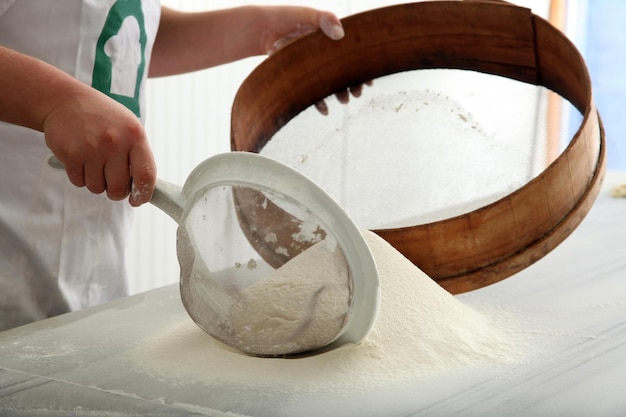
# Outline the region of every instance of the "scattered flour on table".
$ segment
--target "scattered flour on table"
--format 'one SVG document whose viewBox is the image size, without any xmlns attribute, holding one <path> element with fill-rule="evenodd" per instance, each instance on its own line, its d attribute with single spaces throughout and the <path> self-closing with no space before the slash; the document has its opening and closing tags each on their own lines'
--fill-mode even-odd
<svg viewBox="0 0 626 417">
<path fill-rule="evenodd" d="M 336 390 L 340 387 L 349 391 L 431 378 L 454 370 L 483 366 L 506 365 L 526 360 L 514 321 L 499 310 L 479 312 L 464 304 L 443 289 L 384 240 L 371 232 L 365 231 L 364 235 L 375 258 L 379 271 L 381 290 L 381 304 L 378 319 L 370 335 L 359 345 L 350 344 L 321 354 L 296 358 L 261 358 L 248 356 L 215 340 L 206 334 L 190 320 L 183 320 L 145 341 L 133 354 L 134 362 L 151 375 L 178 379 L 182 382 L 198 381 L 207 384 L 234 384 L 274 387 L 281 386 L 288 390 Z"/>
<path fill-rule="evenodd" d="M 347 264 L 339 246 L 328 248 L 328 242 L 324 239 L 292 259 L 276 270 L 266 278 L 244 288 L 239 294 L 231 309 L 232 328 L 236 347 L 252 354 L 273 356 L 297 353 L 322 347 L 333 341 L 342 329 L 347 318 L 350 300 L 350 277 Z"/>
</svg>

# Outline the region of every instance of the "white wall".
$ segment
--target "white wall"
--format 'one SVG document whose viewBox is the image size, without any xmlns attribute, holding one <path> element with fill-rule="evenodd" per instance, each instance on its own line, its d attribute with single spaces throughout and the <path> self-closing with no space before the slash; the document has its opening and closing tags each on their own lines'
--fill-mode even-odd
<svg viewBox="0 0 626 417">
<path fill-rule="evenodd" d="M 148 84 L 148 108 L 147 129 L 157 162 L 159 178 L 182 185 L 190 172 L 197 164 L 212 155 L 229 151 L 230 109 L 238 87 L 246 76 L 263 58 L 259 57 L 188 75 L 150 80 Z M 150 204 L 137 209 L 135 223 L 128 251 L 128 262 L 131 294 L 178 281 L 179 270 L 176 255 L 176 223 Z M 397 3 L 389 0 L 354 0 L 340 1 L 318 0 L 291 0 L 288 4 L 309 6 L 333 11 L 341 17 L 365 10 Z M 285 1 L 221 1 L 163 0 L 164 5 L 183 10 L 215 9 L 255 3 L 262 4 L 285 4 Z M 527 0 L 515 2 L 532 8 L 538 14 L 546 16 L 549 0 Z"/>
</svg>

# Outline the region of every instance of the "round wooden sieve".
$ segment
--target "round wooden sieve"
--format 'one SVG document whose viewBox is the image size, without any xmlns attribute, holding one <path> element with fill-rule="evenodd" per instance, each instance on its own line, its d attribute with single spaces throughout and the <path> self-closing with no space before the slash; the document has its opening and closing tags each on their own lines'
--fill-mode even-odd
<svg viewBox="0 0 626 417">
<path fill-rule="evenodd" d="M 440 68 L 470 70 L 497 75 L 548 88 L 570 101 L 583 114 L 583 121 L 565 151 L 538 176 L 524 186 L 493 203 L 462 215 L 427 224 L 375 231 L 451 293 L 460 293 L 495 283 L 525 268 L 544 256 L 566 238 L 584 218 L 598 193 L 605 170 L 605 146 L 601 122 L 593 103 L 590 78 L 583 59 L 572 43 L 547 21 L 535 15 L 528 9 L 497 1 L 434 1 L 386 7 L 347 17 L 342 21 L 347 36 L 340 41 L 331 41 L 318 31 L 286 46 L 259 65 L 240 86 L 232 108 L 231 131 L 231 148 L 238 151 L 259 152 L 278 130 L 306 108 L 340 90 L 386 75 L 408 70 Z"/>
</svg>

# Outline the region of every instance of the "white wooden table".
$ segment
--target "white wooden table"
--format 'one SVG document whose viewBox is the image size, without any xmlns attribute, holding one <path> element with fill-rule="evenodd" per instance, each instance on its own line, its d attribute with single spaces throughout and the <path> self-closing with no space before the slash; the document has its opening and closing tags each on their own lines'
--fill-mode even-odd
<svg viewBox="0 0 626 417">
<path fill-rule="evenodd" d="M 333 396 L 312 392 L 287 397 L 283 392 L 237 384 L 204 383 L 197 378 L 188 381 L 148 372 L 136 366 L 137 357 L 130 355 L 165 327 L 188 319 L 180 302 L 177 285 L 169 286 L 83 311 L 69 314 L 0 333 L 0 416 L 137 416 L 186 416 L 190 415 L 219 416 L 247 415 L 252 416 L 502 416 L 622 416 L 626 414 L 626 198 L 611 198 L 608 190 L 614 185 L 626 182 L 626 173 L 609 172 L 600 196 L 586 219 L 568 239 L 543 259 L 511 278 L 486 288 L 459 296 L 461 300 L 515 309 L 537 332 L 541 349 L 532 361 L 505 369 L 464 372 L 397 387 L 386 387 Z"/>
</svg>

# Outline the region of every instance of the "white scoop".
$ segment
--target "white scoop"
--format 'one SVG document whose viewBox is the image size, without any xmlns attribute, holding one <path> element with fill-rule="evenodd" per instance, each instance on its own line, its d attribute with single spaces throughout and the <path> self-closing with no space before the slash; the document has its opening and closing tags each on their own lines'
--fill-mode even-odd
<svg viewBox="0 0 626 417">
<path fill-rule="evenodd" d="M 232 152 L 215 156 L 204 161 L 191 172 L 183 187 L 158 179 L 151 203 L 165 212 L 179 224 L 177 236 L 177 252 L 181 270 L 180 283 L 181 296 L 185 309 L 197 325 L 218 340 L 247 353 L 264 356 L 277 356 L 361 342 L 373 327 L 378 311 L 380 294 L 377 269 L 372 255 L 360 231 L 340 206 L 323 190 L 299 172 L 275 160 L 254 153 Z M 258 299 L 241 307 L 251 289 L 261 280 L 275 280 L 276 271 L 294 273 L 294 280 L 280 283 L 264 294 L 273 299 Z M 334 288 L 332 271 L 341 269 L 344 264 L 345 275 L 337 274 L 337 281 L 343 278 L 347 291 L 334 294 L 346 298 L 323 304 L 335 295 L 320 297 L 319 292 Z M 333 313 L 337 302 L 346 304 L 335 331 L 316 319 Z M 320 264 L 314 267 L 297 261 L 314 251 Z M 326 283 L 319 287 L 304 285 L 317 278 Z M 264 308 L 252 311 L 256 317 L 242 317 L 258 305 Z M 317 337 L 308 333 L 321 330 L 327 334 Z M 62 167 L 55 159 L 48 160 L 51 166 Z M 300 271 L 301 265 L 315 270 Z M 276 315 L 266 319 L 258 314 Z M 316 293 L 302 294 L 308 290 Z M 262 340 L 250 340 L 251 336 Z"/>
</svg>

